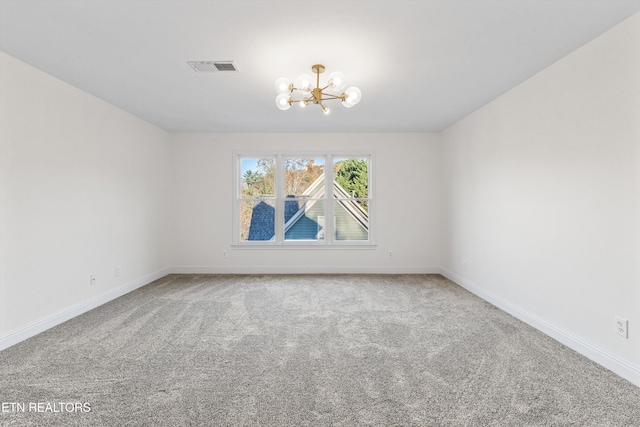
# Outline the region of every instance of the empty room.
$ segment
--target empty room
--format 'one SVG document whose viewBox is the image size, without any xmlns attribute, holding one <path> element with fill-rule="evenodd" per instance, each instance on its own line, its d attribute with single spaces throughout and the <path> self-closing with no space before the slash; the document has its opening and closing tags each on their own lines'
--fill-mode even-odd
<svg viewBox="0 0 640 427">
<path fill-rule="evenodd" d="M 639 426 L 640 419 L 640 0 L 131 0 L 0 0 L 0 425 L 37 426 Z"/>
</svg>

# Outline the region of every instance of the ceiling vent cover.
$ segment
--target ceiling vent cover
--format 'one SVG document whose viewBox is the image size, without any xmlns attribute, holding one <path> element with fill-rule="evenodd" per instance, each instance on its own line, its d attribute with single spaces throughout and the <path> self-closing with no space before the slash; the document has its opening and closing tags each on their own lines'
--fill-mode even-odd
<svg viewBox="0 0 640 427">
<path fill-rule="evenodd" d="M 237 72 L 239 71 L 237 67 L 233 61 L 189 61 L 188 64 L 197 72 Z"/>
</svg>

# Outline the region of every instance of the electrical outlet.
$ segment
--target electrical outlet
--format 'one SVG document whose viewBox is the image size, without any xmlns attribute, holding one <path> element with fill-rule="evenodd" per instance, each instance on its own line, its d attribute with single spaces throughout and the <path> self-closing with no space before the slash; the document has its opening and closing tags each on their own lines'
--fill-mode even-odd
<svg viewBox="0 0 640 427">
<path fill-rule="evenodd" d="M 96 285 L 96 275 L 90 275 L 90 285 L 92 286 Z"/>
<path fill-rule="evenodd" d="M 618 316 L 614 316 L 614 333 L 626 339 L 628 338 L 628 320 L 622 318 Z"/>
<path fill-rule="evenodd" d="M 393 256 L 393 252 L 391 251 L 389 251 L 389 257 L 392 257 Z"/>
<path fill-rule="evenodd" d="M 115 269 L 115 277 L 120 277 L 121 275 L 121 268 L 118 266 L 116 266 Z"/>
<path fill-rule="evenodd" d="M 225 257 L 227 257 L 227 251 L 225 250 L 222 251 L 222 256 Z"/>
</svg>

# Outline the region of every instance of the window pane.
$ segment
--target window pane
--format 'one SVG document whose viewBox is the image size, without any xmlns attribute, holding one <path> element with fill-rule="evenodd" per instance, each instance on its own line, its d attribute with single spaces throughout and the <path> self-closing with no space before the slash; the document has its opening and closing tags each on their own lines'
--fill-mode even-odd
<svg viewBox="0 0 640 427">
<path fill-rule="evenodd" d="M 241 185 L 240 198 L 254 198 L 262 196 L 275 196 L 275 158 L 241 158 Z"/>
<path fill-rule="evenodd" d="M 324 220 L 325 216 L 324 207 L 324 200 L 313 199 L 313 200 L 289 198 L 285 200 L 285 214 L 284 218 L 285 224 L 284 228 L 285 232 L 285 240 L 289 241 L 294 240 L 311 240 L 315 241 L 320 240 L 324 240 Z"/>
<path fill-rule="evenodd" d="M 334 201 L 335 229 L 334 236 L 335 240 L 369 240 L 369 218 L 368 211 L 363 208 L 358 200 L 348 199 Z"/>
<path fill-rule="evenodd" d="M 244 200 L 240 202 L 240 241 L 268 241 L 274 239 L 275 233 L 275 201 L 267 199 L 260 199 L 256 200 Z"/>
<path fill-rule="evenodd" d="M 309 195 L 317 190 L 318 185 L 323 176 L 324 170 L 324 158 L 289 158 L 285 159 L 284 184 L 285 182 L 284 195 L 288 197 L 293 196 L 298 197 L 302 195 Z"/>
<path fill-rule="evenodd" d="M 369 193 L 368 184 L 369 162 L 367 158 L 334 158 L 334 179 L 337 186 L 334 186 L 334 194 L 336 198 L 369 198 Z"/>
</svg>

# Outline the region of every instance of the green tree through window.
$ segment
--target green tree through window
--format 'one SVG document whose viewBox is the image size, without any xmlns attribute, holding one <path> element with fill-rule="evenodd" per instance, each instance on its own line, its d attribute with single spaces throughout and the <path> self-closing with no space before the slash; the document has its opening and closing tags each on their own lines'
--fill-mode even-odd
<svg viewBox="0 0 640 427">
<path fill-rule="evenodd" d="M 347 191 L 350 196 L 354 198 L 368 198 L 368 161 L 365 159 L 346 159 L 336 163 L 335 179 L 338 184 Z M 366 210 L 367 208 L 366 204 L 361 204 Z"/>
</svg>

